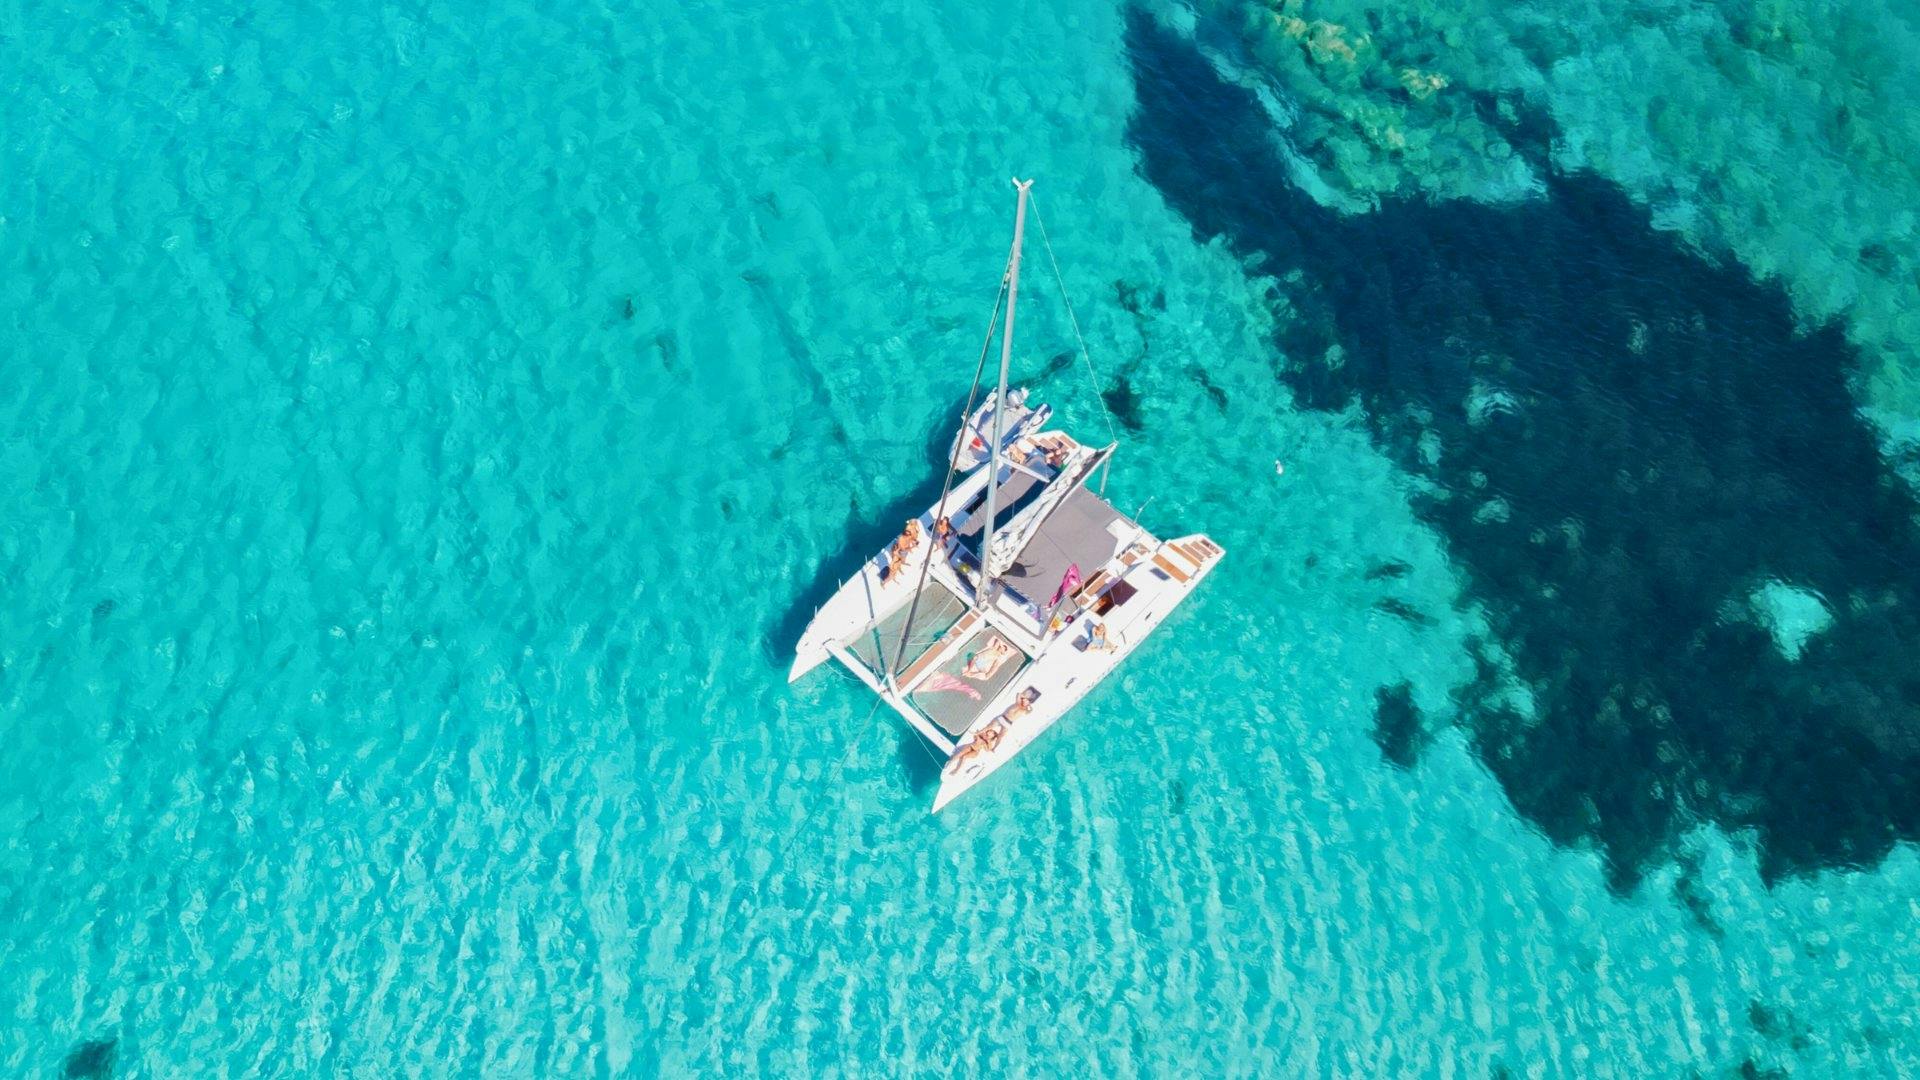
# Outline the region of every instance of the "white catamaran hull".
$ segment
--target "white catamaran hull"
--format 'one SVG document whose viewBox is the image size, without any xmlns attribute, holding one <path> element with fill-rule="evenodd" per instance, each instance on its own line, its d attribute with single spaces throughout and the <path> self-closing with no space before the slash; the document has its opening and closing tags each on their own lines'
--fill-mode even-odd
<svg viewBox="0 0 1920 1080">
<path fill-rule="evenodd" d="M 1018 755 L 1109 674 L 1196 588 L 1225 552 L 1205 535 L 1162 541 L 1086 487 L 1106 467 L 1117 443 L 1095 448 L 1058 431 L 1041 431 L 1052 410 L 1026 407 L 1026 394 L 1009 390 L 1023 238 L 1032 181 L 1013 181 L 1017 192 L 1012 245 L 987 343 L 1003 309 L 998 376 L 986 406 L 967 419 L 954 443 L 949 465 L 965 478 L 900 535 L 893 547 L 873 555 L 816 612 L 797 645 L 790 682 L 832 657 L 848 668 L 946 758 L 933 809 L 940 810 Z"/>
<path fill-rule="evenodd" d="M 907 557 L 908 571 L 901 582 L 887 580 L 887 550 L 875 553 L 815 612 L 796 647 L 796 656 L 788 677 L 791 684 L 830 658 L 835 645 L 844 646 L 861 633 L 885 619 L 912 600 L 914 582 L 918 579 L 933 524 L 941 515 L 942 502 L 937 501 L 916 519 L 920 522 L 921 542 Z M 966 477 L 948 493 L 944 505 L 950 509 L 965 506 L 985 486 L 987 470 L 983 467 Z M 949 515 L 962 524 L 967 516 L 955 509 Z"/>
<path fill-rule="evenodd" d="M 943 772 L 932 808 L 935 813 L 988 777 L 1028 747 L 1126 659 L 1195 589 L 1225 553 L 1206 537 L 1195 536 L 1159 546 L 1156 559 L 1143 560 L 1120 579 L 1140 589 L 1126 605 L 1126 619 L 1108 617 L 1104 622 L 1112 649 L 1086 649 L 1087 628 L 1075 625 L 1047 644 L 1022 677 L 1011 682 L 986 711 L 987 716 L 999 716 L 1028 690 L 1039 692 L 1029 713 L 998 725 L 1002 736 L 992 749 L 970 754 L 966 751 L 978 732 L 961 742 Z M 1159 568 L 1170 564 L 1174 574 Z"/>
</svg>

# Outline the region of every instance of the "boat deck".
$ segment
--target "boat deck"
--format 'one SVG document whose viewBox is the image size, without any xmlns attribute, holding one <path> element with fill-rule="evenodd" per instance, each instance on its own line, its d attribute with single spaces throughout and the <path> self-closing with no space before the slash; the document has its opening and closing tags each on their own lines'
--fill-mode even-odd
<svg viewBox="0 0 1920 1080">
<path fill-rule="evenodd" d="M 921 595 L 913 631 L 902 660 L 903 666 L 909 666 L 939 640 L 967 609 L 965 604 L 944 587 L 930 583 Z M 900 646 L 901 630 L 906 621 L 911 604 L 906 604 L 891 613 L 879 623 L 847 643 L 848 650 L 878 676 L 891 665 Z"/>
<path fill-rule="evenodd" d="M 996 506 L 995 515 L 997 528 L 1005 528 L 1013 518 L 1044 490 L 1045 484 L 1028 473 L 1015 469 L 995 488 Z M 956 531 L 966 547 L 977 552 L 978 542 L 986 524 L 984 509 L 985 492 L 984 487 L 964 509 L 965 518 L 957 525 Z"/>
<path fill-rule="evenodd" d="M 1111 447 L 1089 452 L 1064 437 L 1050 444 L 1043 433 L 1033 443 L 1067 454 L 1067 464 L 1033 459 L 1031 466 L 1002 466 L 995 514 L 1001 530 L 1018 530 L 1017 549 L 998 578 L 992 601 L 976 609 L 975 582 L 981 574 L 979 552 L 984 545 L 986 470 L 975 472 L 917 519 L 926 538 L 940 517 L 950 517 L 954 535 L 943 551 L 925 538 L 916 544 L 898 581 L 884 571 L 885 553 L 875 556 L 816 614 L 795 653 L 798 674 L 828 655 L 844 664 L 947 760 L 933 806 L 937 810 L 999 768 L 1098 685 L 1193 589 L 1224 552 L 1204 535 L 1190 535 L 1163 542 L 1083 485 L 1102 467 Z M 1006 653 L 989 676 L 967 676 L 968 663 L 989 649 Z M 1056 611 L 1049 602 L 1074 567 L 1082 582 Z M 912 608 L 913 624 L 903 649 L 902 634 Z M 1000 737 L 992 741 L 980 733 L 990 726 Z M 1063 623 L 1048 627 L 1055 613 Z"/>
<path fill-rule="evenodd" d="M 1003 689 L 1028 667 L 1028 657 L 1002 633 L 989 627 L 982 629 L 957 649 L 952 650 L 938 665 L 932 675 L 909 695 L 911 703 L 944 730 L 956 737 L 966 731 Z M 969 659 L 995 641 L 1004 642 L 1013 654 L 987 679 L 968 678 L 962 673 Z M 976 698 L 958 689 L 939 689 L 930 683 L 958 684 L 970 687 L 980 696 Z M 952 682 L 936 679 L 936 675 L 946 675 Z"/>
<path fill-rule="evenodd" d="M 1090 579 L 1128 543 L 1128 539 L 1141 531 L 1138 526 L 1093 492 L 1083 488 L 1074 491 L 1042 525 L 1002 578 L 1002 582 L 1038 608 L 1050 600 L 1070 567 L 1077 566 L 1084 579 Z M 1030 614 L 1043 618 L 1037 610 Z"/>
</svg>

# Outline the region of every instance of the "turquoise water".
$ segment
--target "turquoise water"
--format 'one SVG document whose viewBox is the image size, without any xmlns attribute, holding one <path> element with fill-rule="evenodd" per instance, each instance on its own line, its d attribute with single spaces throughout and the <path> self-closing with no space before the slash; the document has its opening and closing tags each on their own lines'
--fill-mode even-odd
<svg viewBox="0 0 1920 1080">
<path fill-rule="evenodd" d="M 1175 69 L 1144 56 L 1139 14 L 1117 6 L 736 5 L 194 7 L 0 10 L 8 120 L 0 146 L 0 675 L 0 1018 L 0 1068 L 12 1075 L 1483 1075 L 1898 1074 L 1920 1067 L 1915 1007 L 1920 863 L 1910 846 L 1769 872 L 1767 839 L 1729 812 L 1686 816 L 1622 879 L 1612 833 L 1561 829 L 1519 795 L 1474 727 L 1447 722 L 1485 666 L 1509 665 L 1524 700 L 1532 636 L 1485 583 L 1487 558 L 1427 504 L 1453 477 L 1410 468 L 1364 394 L 1313 401 L 1292 372 L 1302 327 L 1330 316 L 1260 269 L 1250 231 L 1207 227 L 1169 176 L 1146 89 Z M 1164 531 L 1207 530 L 1231 552 L 1204 589 L 1113 682 L 993 782 L 931 819 L 925 753 L 845 677 L 784 683 L 796 613 L 936 478 L 935 431 L 964 394 L 1005 243 L 1012 174 L 1030 175 L 1126 440 L 1109 494 Z M 1043 373 L 1071 340 L 1044 274 L 1022 310 L 1026 372 Z M 1818 658 L 1827 632 L 1791 582 L 1753 594 L 1796 619 L 1792 653 Z M 1042 387 L 1071 424 L 1099 425 L 1095 395 L 1068 369 Z M 1210 24 L 1163 11 L 1175 40 Z"/>
</svg>

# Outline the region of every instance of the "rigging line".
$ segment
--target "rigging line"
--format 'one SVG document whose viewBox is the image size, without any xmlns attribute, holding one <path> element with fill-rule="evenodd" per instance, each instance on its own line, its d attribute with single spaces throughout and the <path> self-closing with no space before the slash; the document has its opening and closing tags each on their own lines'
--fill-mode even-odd
<svg viewBox="0 0 1920 1080">
<path fill-rule="evenodd" d="M 1036 201 L 1029 193 L 1029 204 L 1032 208 L 1067 315 L 1086 367 L 1096 400 L 1100 407 L 1111 442 L 1118 441 L 1112 417 L 1100 390 L 1101 384 L 1065 286 L 1064 280 L 1049 240 L 1042 215 Z"/>
<path fill-rule="evenodd" d="M 857 737 L 849 740 L 849 745 L 837 764 L 835 783 L 829 786 L 834 789 L 839 788 L 837 772 L 843 770 L 847 762 L 851 757 L 854 750 L 860 745 Z M 870 722 L 884 700 L 877 697 L 872 707 L 860 726 L 863 730 Z"/>
<path fill-rule="evenodd" d="M 948 760 L 939 756 L 937 752 L 937 748 L 933 746 L 926 736 L 913 725 L 909 725 L 913 730 L 916 737 L 914 741 L 924 749 L 939 768 L 944 771 Z"/>
<path fill-rule="evenodd" d="M 1006 298 L 1012 263 L 1011 248 L 1003 274 L 966 404 L 961 413 L 960 422 L 964 430 L 973 411 L 1000 314 Z M 924 589 L 934 551 L 941 546 L 934 537 L 930 525 L 927 537 L 927 549 L 893 661 L 883 672 L 888 683 L 892 683 L 892 673 L 900 667 Z M 956 436 L 940 498 L 935 505 L 941 516 L 949 516 L 946 505 L 958 466 L 958 457 L 966 440 Z M 997 475 L 988 475 L 987 484 L 994 485 L 997 481 Z"/>
</svg>

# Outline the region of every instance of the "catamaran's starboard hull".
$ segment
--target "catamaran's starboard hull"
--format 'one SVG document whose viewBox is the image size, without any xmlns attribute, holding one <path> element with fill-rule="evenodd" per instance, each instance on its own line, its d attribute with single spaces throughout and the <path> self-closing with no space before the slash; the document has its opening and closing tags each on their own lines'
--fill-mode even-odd
<svg viewBox="0 0 1920 1080">
<path fill-rule="evenodd" d="M 966 752 L 964 741 L 944 769 L 931 811 L 936 813 L 986 779 L 1026 749 L 1139 647 L 1198 586 L 1225 553 L 1205 536 L 1192 536 L 1159 545 L 1153 556 L 1134 567 L 1122 579 L 1136 584 L 1138 591 L 1125 607 L 1131 609 L 1124 620 L 1109 617 L 1105 620 L 1114 646 L 1110 651 L 1080 648 L 1087 632 L 1071 629 L 1044 649 L 989 707 L 987 715 L 1000 716 L 1026 689 L 1040 692 L 1031 712 L 1004 725 L 1001 741 L 990 751 L 971 756 L 956 766 Z"/>
</svg>

